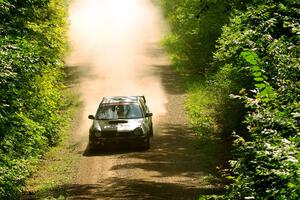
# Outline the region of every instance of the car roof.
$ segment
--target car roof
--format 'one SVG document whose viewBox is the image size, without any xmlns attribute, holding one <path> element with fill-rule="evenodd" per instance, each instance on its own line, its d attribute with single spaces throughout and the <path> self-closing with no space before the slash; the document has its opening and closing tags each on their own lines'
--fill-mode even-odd
<svg viewBox="0 0 300 200">
<path fill-rule="evenodd" d="M 112 103 L 122 103 L 137 102 L 138 104 L 139 100 L 145 101 L 143 102 L 146 103 L 145 98 L 144 96 L 105 96 L 107 97 L 103 97 L 103 99 L 101 103 L 103 104 L 103 103 L 107 104 Z"/>
</svg>

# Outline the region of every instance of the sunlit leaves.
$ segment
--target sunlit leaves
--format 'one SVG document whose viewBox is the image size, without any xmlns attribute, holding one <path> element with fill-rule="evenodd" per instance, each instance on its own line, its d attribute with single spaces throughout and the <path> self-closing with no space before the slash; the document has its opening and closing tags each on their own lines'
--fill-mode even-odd
<svg viewBox="0 0 300 200">
<path fill-rule="evenodd" d="M 199 74 L 202 76 L 208 76 L 209 72 L 215 70 L 209 64 L 212 60 L 212 53 L 217 39 L 221 32 L 222 25 L 227 22 L 229 12 L 227 12 L 231 6 L 230 2 L 217 0 L 207 0 L 203 1 L 195 0 L 185 0 L 181 1 L 175 0 L 161 0 L 171 26 L 172 34 L 176 40 L 170 40 L 170 37 L 164 45 L 172 57 L 174 65 L 178 68 L 183 68 L 186 70 L 190 70 Z M 176 50 L 180 47 L 179 51 Z"/>
<path fill-rule="evenodd" d="M 59 83 L 62 76 L 63 59 L 66 50 L 65 46 L 66 42 L 65 34 L 66 28 L 66 8 L 63 0 L 26 0 L 22 1 L 2 0 L 0 3 L 0 17 L 2 21 L 0 28 L 0 50 L 0 150 L 0 199 L 14 199 L 19 192 L 21 187 L 31 170 L 31 165 L 50 145 L 54 145 L 58 140 L 58 130 L 60 117 L 58 112 L 62 104 L 61 97 L 61 84 Z"/>
<path fill-rule="evenodd" d="M 231 70 L 225 79 L 233 80 L 230 90 L 235 93 L 234 97 L 244 101 L 249 109 L 244 122 L 248 129 L 248 133 L 238 133 L 246 138 L 246 142 L 241 144 L 234 144 L 236 161 L 232 169 L 235 179 L 226 197 L 230 199 L 234 198 L 243 199 L 251 196 L 263 199 L 299 199 L 300 189 L 299 180 L 300 176 L 299 153 L 299 138 L 300 124 L 297 118 L 299 109 L 298 105 L 300 93 L 299 87 L 300 83 L 299 50 L 300 38 L 295 27 L 299 27 L 299 3 L 292 1 L 279 2 L 271 1 L 257 1 L 248 7 L 246 12 L 237 12 L 229 25 L 223 29 L 223 34 L 219 40 L 220 44 L 215 55 L 216 63 L 223 67 L 220 71 Z M 247 88 L 245 93 L 235 94 L 243 88 Z M 234 79 L 231 74 L 239 75 L 239 79 Z"/>
</svg>

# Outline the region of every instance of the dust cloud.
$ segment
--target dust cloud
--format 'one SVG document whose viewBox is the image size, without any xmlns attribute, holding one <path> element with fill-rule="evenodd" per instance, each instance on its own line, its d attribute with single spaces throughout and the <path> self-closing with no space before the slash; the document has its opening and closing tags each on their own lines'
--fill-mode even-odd
<svg viewBox="0 0 300 200">
<path fill-rule="evenodd" d="M 154 120 L 158 120 L 157 116 L 165 114 L 167 100 L 156 66 L 168 65 L 168 61 L 165 56 L 153 53 L 161 51 L 159 43 L 163 35 L 166 30 L 160 10 L 154 5 L 151 0 L 75 0 L 71 3 L 69 16 L 70 20 L 69 39 L 70 40 L 71 52 L 66 62 L 69 67 L 78 67 L 81 73 L 80 77 L 79 90 L 83 107 L 82 118 L 80 127 L 78 131 L 79 135 L 86 137 L 91 121 L 87 119 L 88 114 L 94 114 L 103 96 L 122 95 L 145 95 L 148 104 L 155 117 Z"/>
</svg>

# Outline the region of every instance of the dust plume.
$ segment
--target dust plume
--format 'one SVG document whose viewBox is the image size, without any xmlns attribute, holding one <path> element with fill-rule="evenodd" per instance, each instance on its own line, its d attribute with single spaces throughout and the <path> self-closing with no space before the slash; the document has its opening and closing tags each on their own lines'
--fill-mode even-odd
<svg viewBox="0 0 300 200">
<path fill-rule="evenodd" d="M 114 95 L 145 95 L 149 106 L 154 115 L 156 121 L 158 116 L 164 114 L 166 111 L 165 107 L 167 100 L 161 81 L 155 70 L 155 66 L 160 66 L 167 65 L 168 61 L 165 56 L 151 55 L 151 52 L 160 50 L 159 43 L 165 31 L 161 13 L 153 4 L 150 0 L 74 0 L 71 5 L 70 10 L 70 25 L 69 36 L 71 52 L 66 61 L 68 66 L 76 66 L 80 68 L 81 76 L 79 87 L 82 100 L 84 106 L 80 128 L 79 135 L 86 136 L 91 121 L 87 120 L 87 114 L 94 114 L 103 96 Z"/>
</svg>

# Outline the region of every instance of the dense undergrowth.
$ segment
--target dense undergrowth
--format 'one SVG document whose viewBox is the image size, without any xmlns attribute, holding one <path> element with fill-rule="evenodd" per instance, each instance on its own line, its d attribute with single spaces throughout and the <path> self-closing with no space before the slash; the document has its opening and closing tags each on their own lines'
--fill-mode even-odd
<svg viewBox="0 0 300 200">
<path fill-rule="evenodd" d="M 60 137 L 61 141 L 55 146 L 50 148 L 43 156 L 39 163 L 34 169 L 31 176 L 26 179 L 26 183 L 22 189 L 22 194 L 21 199 L 67 199 L 68 193 L 64 186 L 73 182 L 76 175 L 73 167 L 78 160 L 81 155 L 77 153 L 78 151 L 79 143 L 74 138 L 70 136 L 76 127 L 77 122 L 80 115 L 78 113 L 80 112 L 81 104 L 79 101 L 79 97 L 75 90 L 71 87 L 69 92 L 65 93 L 73 100 L 64 114 L 64 117 L 66 117 L 68 123 L 60 130 Z"/>
<path fill-rule="evenodd" d="M 180 1 L 174 0 L 162 0 L 162 5 L 171 26 L 171 34 L 165 39 L 164 44 L 176 68 L 192 75 L 189 81 L 189 96 L 187 102 L 187 109 L 195 127 L 201 137 L 215 135 L 232 140 L 232 158 L 229 169 L 224 174 L 231 182 L 222 198 L 227 199 L 300 199 L 300 189 L 300 143 L 300 49 L 300 2 L 295 0 L 280 1 L 272 0 L 259 0 L 247 1 L 189 0 Z"/>
<path fill-rule="evenodd" d="M 62 80 L 64 76 L 62 72 L 63 62 L 66 50 L 66 0 L 25 0 L 21 1 L 11 0 L 0 0 L 0 16 L 1 20 L 0 31 L 0 103 L 0 199 L 12 199 L 17 197 L 25 180 L 30 174 L 34 165 L 37 161 L 49 147 L 58 143 L 60 137 L 59 132 L 65 120 L 63 116 L 65 107 L 67 102 L 64 100 Z"/>
</svg>

